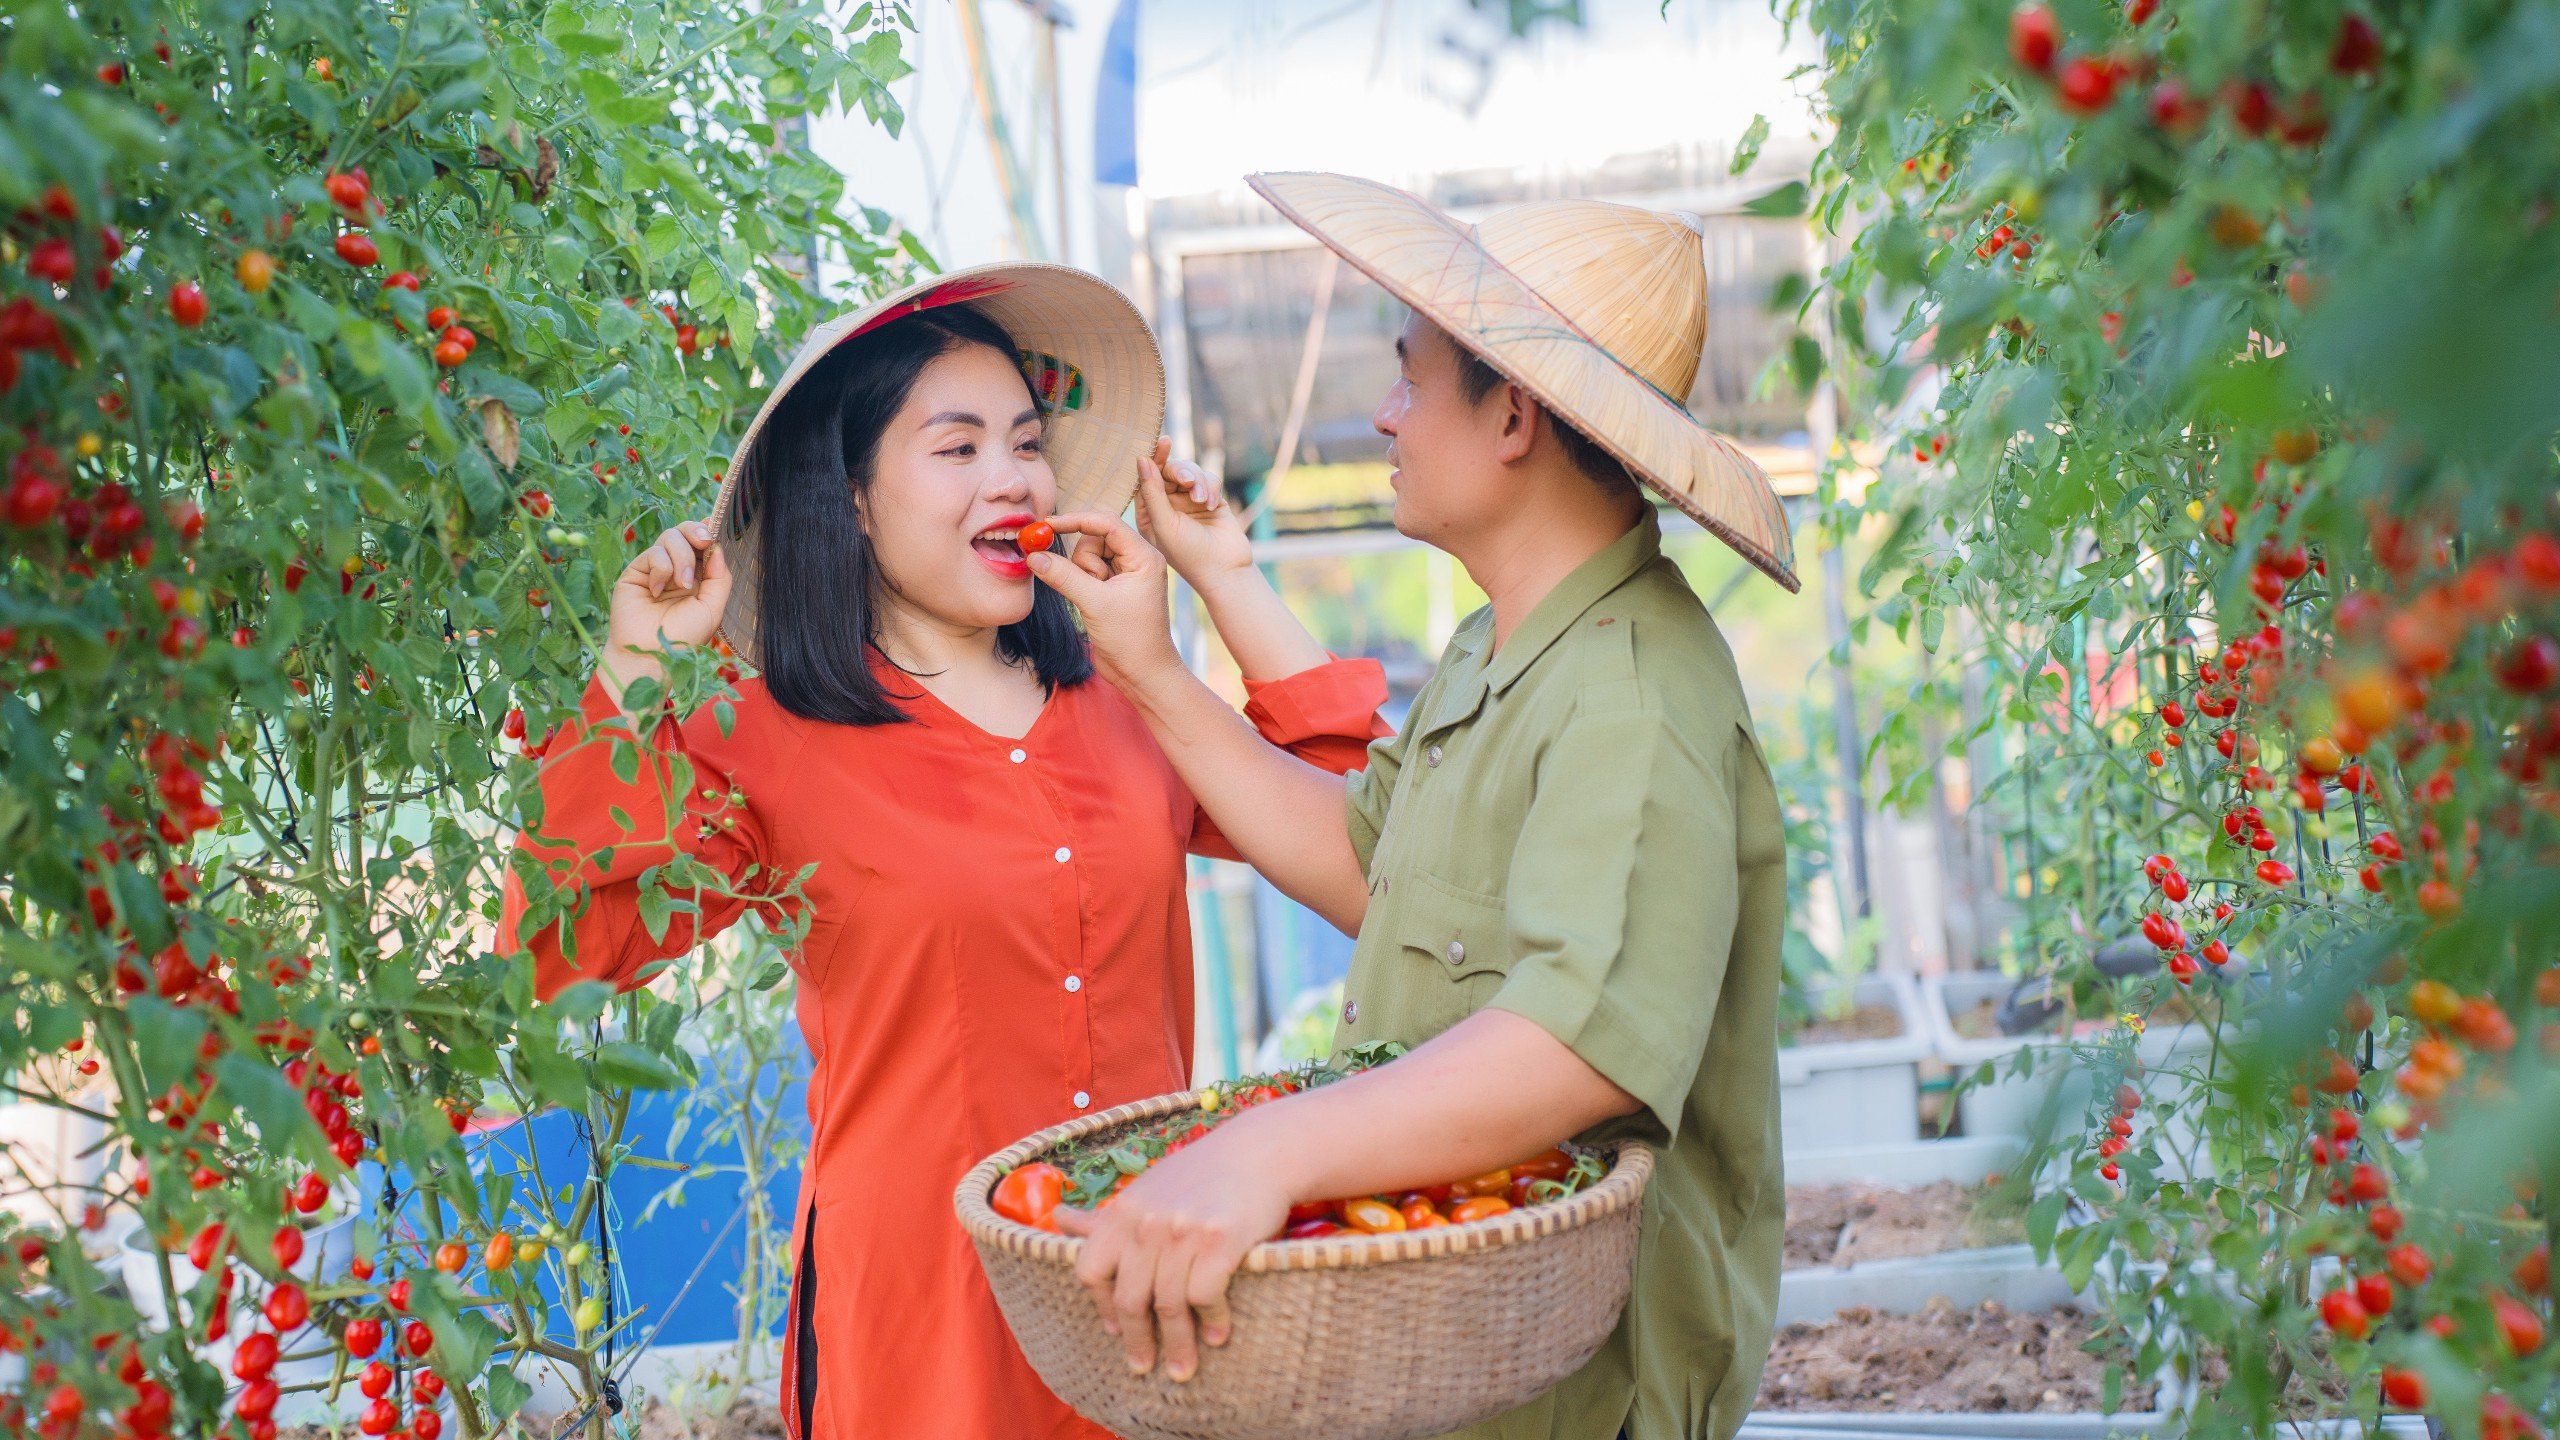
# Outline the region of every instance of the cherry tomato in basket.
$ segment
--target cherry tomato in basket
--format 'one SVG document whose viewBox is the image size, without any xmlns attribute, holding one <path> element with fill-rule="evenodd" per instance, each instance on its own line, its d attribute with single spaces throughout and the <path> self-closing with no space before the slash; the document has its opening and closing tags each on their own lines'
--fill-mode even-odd
<svg viewBox="0 0 2560 1440">
<path fill-rule="evenodd" d="M 1338 1202 L 1328 1200 L 1302 1203 L 1291 1207 L 1287 1213 L 1287 1223 L 1293 1225 L 1312 1220 L 1332 1220 L 1340 1209 Z"/>
<path fill-rule="evenodd" d="M 1056 1167 L 1045 1162 L 1034 1162 L 1011 1171 L 999 1181 L 991 1199 L 992 1207 L 1001 1215 L 1018 1223 L 1042 1229 L 1054 1229 L 1054 1213 L 1063 1196 L 1065 1177 Z"/>
<path fill-rule="evenodd" d="M 1560 1147 L 1551 1149 L 1509 1167 L 1512 1177 L 1516 1179 L 1524 1176 L 1533 1179 L 1563 1180 L 1574 1169 L 1574 1158 Z"/>
<path fill-rule="evenodd" d="M 1513 1208 L 1509 1201 L 1499 1196 L 1478 1196 L 1462 1200 L 1452 1207 L 1448 1217 L 1452 1223 L 1464 1224 L 1509 1213 Z"/>
<path fill-rule="evenodd" d="M 1057 536 L 1054 527 L 1046 521 L 1035 520 L 1021 527 L 1017 537 L 1017 545 L 1024 555 L 1051 550 Z"/>
<path fill-rule="evenodd" d="M 1405 1228 L 1412 1229 L 1426 1228 L 1440 1218 L 1437 1209 L 1426 1199 L 1417 1196 L 1404 1200 L 1397 1208 L 1405 1223 Z"/>
<path fill-rule="evenodd" d="M 1494 1170 L 1457 1184 L 1454 1189 L 1458 1197 L 1499 1196 L 1505 1193 L 1512 1179 L 1512 1171 L 1507 1167 Z"/>
<path fill-rule="evenodd" d="M 1351 1229 L 1366 1234 L 1400 1233 L 1409 1227 L 1403 1214 L 1380 1199 L 1364 1197 L 1346 1202 L 1343 1208 L 1344 1219 Z"/>
<path fill-rule="evenodd" d="M 1531 1189 L 1537 1182 L 1535 1177 L 1516 1174 L 1503 1195 L 1514 1209 L 1526 1208 L 1534 1202 L 1531 1196 Z"/>
<path fill-rule="evenodd" d="M 1310 1239 L 1345 1233 L 1343 1226 L 1329 1219 L 1320 1217 L 1296 1221 L 1288 1225 L 1282 1238 L 1292 1240 Z"/>
</svg>

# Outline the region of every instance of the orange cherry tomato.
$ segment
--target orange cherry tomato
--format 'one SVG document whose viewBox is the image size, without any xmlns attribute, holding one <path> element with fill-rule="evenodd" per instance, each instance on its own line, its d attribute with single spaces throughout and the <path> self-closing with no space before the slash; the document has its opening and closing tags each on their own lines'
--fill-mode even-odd
<svg viewBox="0 0 2560 1440">
<path fill-rule="evenodd" d="M 1561 1180 L 1573 1170 L 1574 1158 L 1561 1148 L 1551 1148 L 1539 1154 L 1509 1167 L 1511 1175 L 1516 1179 L 1523 1176 L 1533 1179 Z"/>
<path fill-rule="evenodd" d="M 1417 1196 L 1413 1196 L 1402 1201 L 1398 1208 L 1408 1229 L 1424 1228 L 1440 1219 L 1438 1212 L 1428 1199 Z"/>
<path fill-rule="evenodd" d="M 1066 1176 L 1056 1167 L 1045 1162 L 1034 1162 L 1011 1171 L 998 1183 L 991 1200 L 992 1207 L 1003 1217 L 1035 1228 L 1054 1230 L 1054 1212 L 1063 1197 Z"/>
<path fill-rule="evenodd" d="M 457 1241 L 449 1241 L 439 1246 L 434 1255 L 434 1266 L 438 1271 L 449 1274 L 459 1273 L 467 1262 L 469 1252 L 465 1246 Z"/>
<path fill-rule="evenodd" d="M 491 1272 L 504 1271 L 514 1264 L 517 1258 L 516 1242 L 508 1232 L 499 1232 L 489 1237 L 482 1255 L 484 1267 Z"/>
<path fill-rule="evenodd" d="M 1382 1234 L 1402 1232 L 1408 1228 L 1405 1216 L 1383 1200 L 1368 1197 L 1347 1201 L 1343 1208 L 1344 1219 L 1351 1229 L 1366 1234 Z"/>
<path fill-rule="evenodd" d="M 1508 1200 L 1499 1196 L 1488 1195 L 1473 1197 L 1459 1201 L 1451 1210 L 1449 1218 L 1452 1223 L 1464 1224 L 1508 1213 L 1514 1208 Z"/>
<path fill-rule="evenodd" d="M 1035 520 L 1020 528 L 1017 538 L 1017 544 L 1022 553 L 1026 555 L 1051 549 L 1055 543 L 1056 531 L 1047 521 Z"/>
<path fill-rule="evenodd" d="M 1499 1196 L 1505 1193 L 1513 1176 L 1508 1167 L 1494 1170 L 1468 1180 L 1460 1182 L 1453 1188 L 1459 1197 L 1489 1196 Z"/>
</svg>

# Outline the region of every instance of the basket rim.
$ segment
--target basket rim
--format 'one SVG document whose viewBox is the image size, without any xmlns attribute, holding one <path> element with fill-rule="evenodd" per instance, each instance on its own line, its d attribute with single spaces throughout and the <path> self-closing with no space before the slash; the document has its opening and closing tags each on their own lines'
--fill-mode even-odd
<svg viewBox="0 0 2560 1440">
<path fill-rule="evenodd" d="M 1237 1268 L 1240 1274 L 1352 1268 L 1477 1253 L 1587 1225 L 1639 1204 L 1655 1163 L 1651 1149 L 1636 1139 L 1609 1142 L 1610 1167 L 1598 1184 L 1565 1199 L 1467 1223 L 1380 1235 L 1350 1234 L 1299 1240 L 1268 1240 L 1252 1245 Z M 1072 1267 L 1079 1257 L 1085 1240 L 1036 1229 L 996 1214 L 989 1198 L 1002 1175 L 1039 1155 L 1095 1132 L 1196 1107 L 1198 1091 L 1184 1090 L 1126 1104 L 1041 1130 L 981 1160 L 964 1175 L 954 1195 L 960 1224 L 975 1243 L 1036 1261 Z"/>
</svg>

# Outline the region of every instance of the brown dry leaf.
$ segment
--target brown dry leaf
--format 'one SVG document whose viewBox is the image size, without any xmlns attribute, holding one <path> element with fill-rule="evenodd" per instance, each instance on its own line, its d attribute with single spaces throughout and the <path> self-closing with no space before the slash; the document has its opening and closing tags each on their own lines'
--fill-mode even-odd
<svg viewBox="0 0 2560 1440">
<path fill-rule="evenodd" d="M 533 199 L 537 202 L 545 199 L 557 180 L 560 169 L 559 152 L 548 137 L 538 137 L 536 144 L 536 163 L 532 173 Z"/>
<path fill-rule="evenodd" d="M 520 452 L 520 429 L 518 420 L 501 400 L 494 397 L 484 397 L 476 402 L 484 443 L 502 468 L 511 472 L 516 466 Z"/>
</svg>

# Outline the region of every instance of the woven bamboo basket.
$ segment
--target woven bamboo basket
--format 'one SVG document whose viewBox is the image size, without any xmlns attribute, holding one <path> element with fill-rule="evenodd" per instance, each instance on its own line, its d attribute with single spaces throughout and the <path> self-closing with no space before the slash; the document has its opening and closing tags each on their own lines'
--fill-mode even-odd
<svg viewBox="0 0 2560 1440">
<path fill-rule="evenodd" d="M 957 1215 L 977 1249 L 1003 1314 L 1034 1368 L 1055 1393 L 1086 1417 L 1130 1440 L 1419 1440 L 1492 1417 L 1532 1399 L 1588 1362 L 1614 1328 L 1630 1292 L 1642 1201 L 1654 1158 L 1640 1143 L 1619 1144 L 1600 1183 L 1569 1198 L 1482 1221 L 1403 1234 L 1266 1242 L 1249 1250 L 1229 1290 L 1234 1329 L 1226 1346 L 1202 1350 L 1199 1368 L 1187 1383 L 1130 1374 L 1118 1339 L 1107 1334 L 1073 1270 L 1083 1242 L 1005 1220 L 989 1205 L 992 1188 L 1006 1172 L 1066 1145 L 1118 1132 L 1194 1104 L 1186 1091 L 1103 1111 L 1032 1135 L 972 1167 L 956 1192 Z"/>
</svg>

